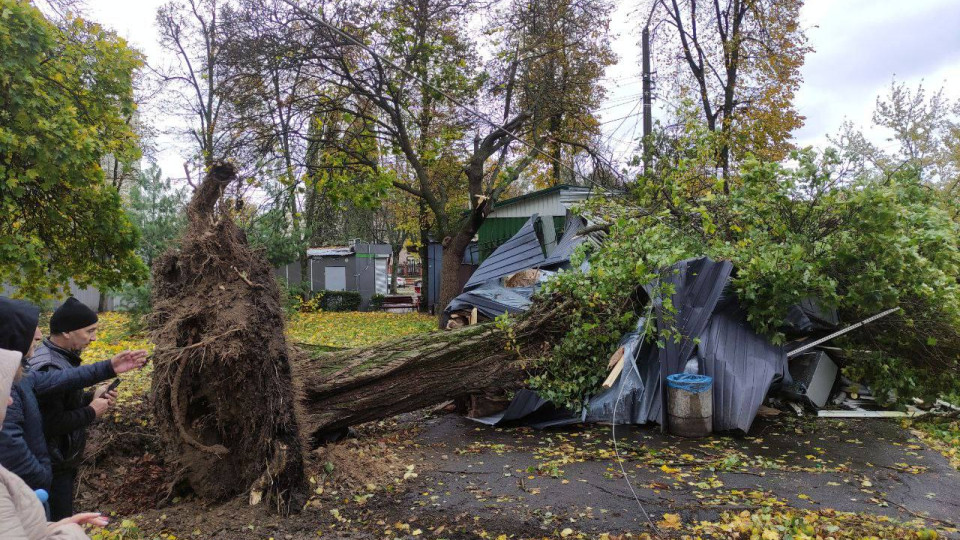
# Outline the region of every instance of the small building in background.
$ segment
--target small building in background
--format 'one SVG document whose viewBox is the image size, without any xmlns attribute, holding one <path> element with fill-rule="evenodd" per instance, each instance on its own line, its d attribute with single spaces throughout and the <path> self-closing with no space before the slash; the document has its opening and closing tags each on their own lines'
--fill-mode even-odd
<svg viewBox="0 0 960 540">
<path fill-rule="evenodd" d="M 361 310 L 369 309 L 371 297 L 376 294 L 386 295 L 389 289 L 388 262 L 391 256 L 391 246 L 387 244 L 377 244 L 357 242 L 349 246 L 309 248 L 306 253 L 308 260 L 307 275 L 302 275 L 300 263 L 295 262 L 276 269 L 277 275 L 291 284 L 306 282 L 314 292 L 323 290 L 336 291 L 355 291 L 361 295 Z"/>
<path fill-rule="evenodd" d="M 499 201 L 495 204 L 494 208 L 487 216 L 477 233 L 477 245 L 479 252 L 479 262 L 483 261 L 501 245 L 514 236 L 533 215 L 539 215 L 543 221 L 542 232 L 547 249 L 554 247 L 565 229 L 567 213 L 570 208 L 584 201 L 591 196 L 591 188 L 562 184 L 516 197 Z"/>
</svg>

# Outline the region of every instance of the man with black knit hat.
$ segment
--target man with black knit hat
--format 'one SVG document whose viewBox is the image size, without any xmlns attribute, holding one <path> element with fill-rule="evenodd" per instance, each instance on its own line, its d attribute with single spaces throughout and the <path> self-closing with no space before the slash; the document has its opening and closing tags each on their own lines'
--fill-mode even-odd
<svg viewBox="0 0 960 540">
<path fill-rule="evenodd" d="M 52 471 L 38 398 L 78 390 L 114 377 L 119 374 L 142 366 L 146 359 L 128 355 L 123 358 L 99 362 L 81 367 L 47 372 L 27 371 L 17 374 L 11 395 L 13 402 L 8 409 L 0 435 L 0 465 L 19 476 L 33 489 L 51 489 Z M 23 301 L 0 297 L 0 349 L 15 351 L 23 358 L 30 357 L 42 336 L 38 326 L 39 308 Z"/>
<path fill-rule="evenodd" d="M 58 520 L 73 514 L 73 497 L 77 468 L 81 460 L 86 440 L 86 428 L 109 408 L 116 396 L 114 392 L 104 394 L 106 386 L 102 386 L 92 393 L 79 389 L 45 396 L 39 400 L 45 434 L 53 472 L 49 501 L 53 520 Z M 38 347 L 28 363 L 31 370 L 42 372 L 50 372 L 75 368 L 81 364 L 80 355 L 85 348 L 96 340 L 98 319 L 97 313 L 71 296 L 55 311 L 50 320 L 50 336 Z M 143 364 L 146 354 L 144 350 L 120 352 L 111 362 Z"/>
</svg>

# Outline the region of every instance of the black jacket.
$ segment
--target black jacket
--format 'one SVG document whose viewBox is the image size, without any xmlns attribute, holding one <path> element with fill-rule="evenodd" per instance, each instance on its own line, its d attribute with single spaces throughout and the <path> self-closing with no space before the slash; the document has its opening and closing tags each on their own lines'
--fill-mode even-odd
<svg viewBox="0 0 960 540">
<path fill-rule="evenodd" d="M 41 411 L 38 400 L 50 395 L 61 395 L 66 392 L 80 391 L 84 388 L 115 376 L 111 362 L 107 360 L 73 369 L 44 372 L 29 371 L 12 387 L 11 396 L 14 401 L 7 411 L 0 434 L 0 465 L 18 475 L 33 489 L 49 489 L 52 478 L 51 461 L 44 435 Z"/>
<path fill-rule="evenodd" d="M 86 439 L 86 428 L 97 418 L 90 404 L 93 397 L 92 392 L 85 392 L 81 387 L 68 391 L 50 394 L 39 398 L 39 404 L 43 419 L 43 426 L 53 470 L 76 469 L 81 461 Z M 45 339 L 29 360 L 28 365 L 31 371 L 51 373 L 70 370 L 80 366 L 81 360 L 77 354 L 57 346 Z"/>
<path fill-rule="evenodd" d="M 111 363 L 105 361 L 75 369 L 45 373 L 27 371 L 19 381 L 14 384 L 11 393 L 13 404 L 8 408 L 0 434 L 0 465 L 17 474 L 34 489 L 48 489 L 52 476 L 50 459 L 44 434 L 41 413 L 37 398 L 53 393 L 80 391 L 85 387 L 115 376 Z M 25 355 L 33 340 L 39 317 L 39 308 L 28 303 L 0 297 L 0 348 L 17 351 Z"/>
</svg>

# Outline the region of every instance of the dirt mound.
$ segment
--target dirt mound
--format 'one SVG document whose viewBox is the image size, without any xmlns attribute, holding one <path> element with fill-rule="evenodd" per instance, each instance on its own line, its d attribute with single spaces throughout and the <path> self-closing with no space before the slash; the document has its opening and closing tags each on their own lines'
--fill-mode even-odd
<svg viewBox="0 0 960 540">
<path fill-rule="evenodd" d="M 272 269 L 262 256 L 250 248 L 245 235 L 232 220 L 228 210 L 218 204 L 226 187 L 237 177 L 230 164 L 215 165 L 194 195 L 188 208 L 189 225 L 179 249 L 167 252 L 154 265 L 153 313 L 149 324 L 155 346 L 153 387 L 155 416 L 168 443 L 168 459 L 178 464 L 184 480 L 201 498 L 224 499 L 250 490 L 252 503 L 267 495 L 282 512 L 299 506 L 305 493 L 301 445 L 292 406 L 291 375 L 284 333 L 283 311 Z"/>
</svg>

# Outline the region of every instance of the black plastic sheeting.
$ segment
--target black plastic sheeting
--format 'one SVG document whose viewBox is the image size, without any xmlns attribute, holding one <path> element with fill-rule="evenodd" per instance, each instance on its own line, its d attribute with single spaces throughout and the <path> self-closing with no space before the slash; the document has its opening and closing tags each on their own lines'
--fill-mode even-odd
<svg viewBox="0 0 960 540">
<path fill-rule="evenodd" d="M 817 300 L 808 298 L 793 306 L 789 309 L 784 326 L 784 331 L 793 335 L 808 335 L 818 332 L 829 332 L 837 329 L 839 325 L 838 315 L 835 308 L 829 308 L 820 304 Z"/>
<path fill-rule="evenodd" d="M 520 422 L 524 425 L 533 427 L 537 429 L 542 429 L 578 423 L 582 421 L 582 417 L 576 417 L 568 410 L 556 407 L 553 403 L 540 397 L 536 392 L 528 389 L 521 389 L 516 394 L 507 408 L 499 413 L 485 417 L 472 418 L 472 420 L 489 425 L 496 425 Z"/>
<path fill-rule="evenodd" d="M 691 359 L 696 358 L 699 373 L 713 377 L 713 431 L 739 430 L 748 433 L 758 409 L 771 387 L 781 381 L 789 381 L 786 354 L 783 347 L 774 345 L 751 328 L 736 298 L 728 288 L 733 265 L 726 261 L 716 262 L 703 257 L 683 261 L 661 272 L 659 282 L 644 287 L 653 300 L 651 304 L 658 335 L 663 336 L 663 331 L 671 327 L 678 337 L 661 339 L 659 345 L 645 338 L 647 321 L 641 317 L 636 330 L 624 336 L 621 342 L 625 349 L 623 370 L 613 387 L 591 398 L 582 414 L 574 415 L 568 411 L 549 409 L 527 390 L 519 394 L 504 413 L 476 420 L 486 423 L 519 422 L 537 427 L 546 427 L 586 421 L 641 424 L 657 421 L 665 430 L 665 382 L 668 375 L 682 372 Z M 670 291 L 675 314 L 665 309 L 660 291 Z M 524 411 L 538 415 L 530 421 L 524 416 Z"/>
</svg>

